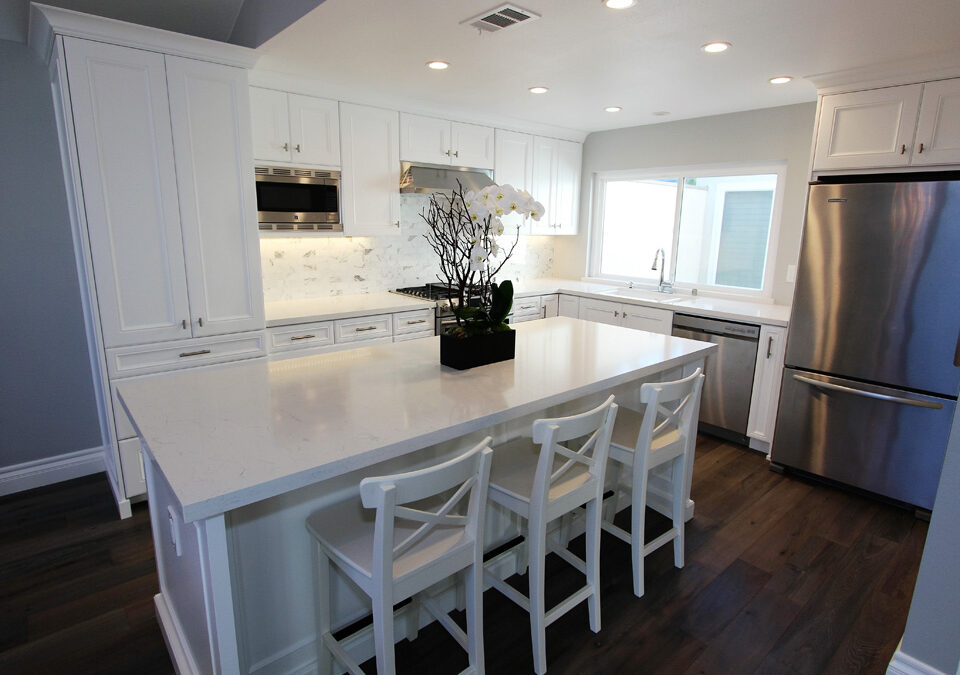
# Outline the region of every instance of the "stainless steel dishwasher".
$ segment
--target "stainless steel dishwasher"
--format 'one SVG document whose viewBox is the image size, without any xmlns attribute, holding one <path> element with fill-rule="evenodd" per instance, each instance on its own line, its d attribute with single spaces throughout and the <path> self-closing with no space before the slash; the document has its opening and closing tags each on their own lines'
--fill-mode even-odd
<svg viewBox="0 0 960 675">
<path fill-rule="evenodd" d="M 760 330 L 760 326 L 683 314 L 674 314 L 672 335 L 676 336 L 718 344 L 717 351 L 706 359 L 705 374 L 699 418 L 700 430 L 748 445 L 747 428 Z"/>
</svg>

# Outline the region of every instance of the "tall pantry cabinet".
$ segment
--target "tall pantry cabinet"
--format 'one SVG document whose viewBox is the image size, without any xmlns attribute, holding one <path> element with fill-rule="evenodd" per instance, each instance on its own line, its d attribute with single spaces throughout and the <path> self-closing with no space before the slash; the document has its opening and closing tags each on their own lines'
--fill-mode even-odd
<svg viewBox="0 0 960 675">
<path fill-rule="evenodd" d="M 139 442 L 115 394 L 125 378 L 264 355 L 264 318 L 255 202 L 247 72 L 254 59 L 251 50 L 51 8 L 32 7 L 30 41 L 50 65 L 82 292 L 105 451 L 103 460 L 122 516 L 130 515 L 130 500 L 145 492 Z"/>
</svg>

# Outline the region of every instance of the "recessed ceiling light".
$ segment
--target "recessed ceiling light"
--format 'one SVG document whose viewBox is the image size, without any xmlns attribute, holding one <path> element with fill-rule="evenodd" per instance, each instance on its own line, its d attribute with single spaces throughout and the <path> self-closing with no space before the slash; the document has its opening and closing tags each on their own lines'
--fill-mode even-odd
<svg viewBox="0 0 960 675">
<path fill-rule="evenodd" d="M 769 82 L 776 85 L 781 84 L 785 84 L 789 82 L 793 79 L 791 76 L 778 76 L 770 79 Z"/>
<path fill-rule="evenodd" d="M 609 106 L 604 108 L 604 111 L 610 113 L 614 113 L 619 112 L 623 109 L 619 106 Z"/>
<path fill-rule="evenodd" d="M 529 88 L 530 93 L 537 94 L 543 94 L 547 92 L 548 88 L 544 86 L 534 86 Z"/>
<path fill-rule="evenodd" d="M 636 4 L 636 0 L 602 0 L 603 4 L 607 7 L 611 9 L 625 9 L 633 6 Z"/>
<path fill-rule="evenodd" d="M 426 64 L 428 68 L 436 70 L 443 70 L 449 68 L 449 63 L 444 61 L 436 60 L 435 61 L 431 61 Z"/>
<path fill-rule="evenodd" d="M 701 46 L 701 50 L 708 53 L 719 53 L 727 50 L 731 46 L 730 43 L 724 42 L 711 42 Z"/>
</svg>

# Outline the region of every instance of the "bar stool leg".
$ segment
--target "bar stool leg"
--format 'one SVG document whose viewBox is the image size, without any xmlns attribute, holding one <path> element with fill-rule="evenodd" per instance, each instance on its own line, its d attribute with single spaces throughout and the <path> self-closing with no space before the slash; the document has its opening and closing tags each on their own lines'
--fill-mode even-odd
<svg viewBox="0 0 960 675">
<path fill-rule="evenodd" d="M 586 503 L 586 539 L 585 562 L 587 582 L 591 589 L 591 594 L 588 598 L 589 621 L 591 630 L 595 633 L 601 631 L 601 620 L 599 588 L 600 548 L 600 526 L 602 506 L 596 498 Z"/>
<path fill-rule="evenodd" d="M 685 535 L 685 508 L 683 471 L 684 467 L 684 459 L 682 455 L 674 460 L 672 470 L 672 511 L 673 527 L 676 531 L 673 545 L 674 551 L 675 567 L 683 569 L 684 563 Z"/>
<path fill-rule="evenodd" d="M 646 494 L 648 477 L 645 459 L 638 456 L 635 461 L 641 465 L 634 471 L 639 471 L 639 485 L 634 485 L 631 507 L 631 548 L 634 595 L 639 598 L 643 597 L 645 591 L 644 584 L 645 515 L 646 507 Z"/>
<path fill-rule="evenodd" d="M 383 587 L 375 589 L 373 600 L 373 622 L 377 671 L 378 675 L 395 675 L 394 632 L 394 621 L 392 597 Z"/>
<path fill-rule="evenodd" d="M 484 673 L 485 669 L 482 632 L 483 632 L 483 571 L 482 560 L 478 560 L 466 573 L 465 577 L 466 595 L 466 612 L 468 643 L 468 654 L 469 664 L 474 674 Z"/>
<path fill-rule="evenodd" d="M 534 671 L 539 675 L 544 675 L 547 667 L 546 658 L 545 635 L 545 605 L 544 590 L 545 586 L 546 524 L 538 518 L 530 522 L 527 540 L 529 551 L 529 589 L 531 634 L 533 649 Z"/>
<path fill-rule="evenodd" d="M 330 616 L 329 598 L 331 586 L 330 581 L 330 561 L 318 543 L 314 541 L 312 546 L 313 550 L 314 567 L 316 571 L 315 580 L 315 606 L 317 629 L 316 633 L 317 671 L 318 675 L 332 675 L 333 669 L 333 657 L 324 639 L 324 635 L 330 632 L 331 625 Z"/>
</svg>

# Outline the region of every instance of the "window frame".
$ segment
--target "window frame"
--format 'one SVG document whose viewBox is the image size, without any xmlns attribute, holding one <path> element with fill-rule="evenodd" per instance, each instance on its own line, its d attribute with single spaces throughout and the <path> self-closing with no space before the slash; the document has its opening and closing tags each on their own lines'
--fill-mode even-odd
<svg viewBox="0 0 960 675">
<path fill-rule="evenodd" d="M 632 282 L 639 287 L 651 287 L 649 279 L 617 275 L 600 275 L 606 183 L 613 181 L 633 180 L 678 179 L 677 200 L 671 246 L 670 267 L 664 279 L 673 281 L 675 289 L 687 291 L 704 291 L 712 295 L 748 299 L 772 299 L 778 246 L 786 181 L 787 160 L 777 160 L 765 162 L 745 162 L 614 170 L 595 172 L 593 176 L 591 214 L 589 227 L 587 267 L 588 279 L 604 281 Z M 756 290 L 711 284 L 681 283 L 675 281 L 680 228 L 680 210 L 684 191 L 681 187 L 685 178 L 754 175 L 774 174 L 778 177 L 774 194 L 764 267 L 762 288 Z"/>
</svg>

